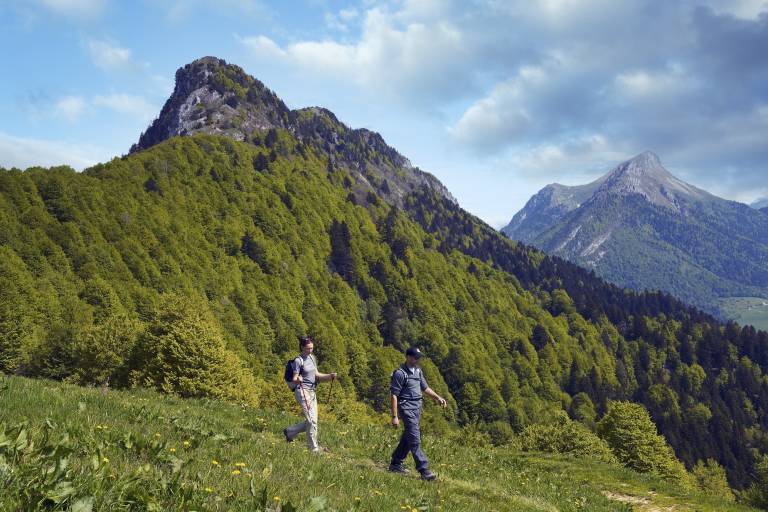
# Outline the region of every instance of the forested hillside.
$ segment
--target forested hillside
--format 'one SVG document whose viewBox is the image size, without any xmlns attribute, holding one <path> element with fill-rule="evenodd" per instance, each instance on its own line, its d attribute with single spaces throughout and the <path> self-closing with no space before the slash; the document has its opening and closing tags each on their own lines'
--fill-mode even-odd
<svg viewBox="0 0 768 512">
<path fill-rule="evenodd" d="M 78 173 L 66 167 L 0 171 L 0 371 L 115 387 L 147 386 L 185 396 L 211 396 L 258 405 L 285 391 L 281 378 L 283 361 L 296 352 L 296 336 L 309 331 L 316 339 L 321 369 L 340 372 L 339 392 L 379 410 L 385 408 L 390 371 L 402 360 L 401 349 L 415 342 L 429 355 L 424 365 L 432 386 L 450 399 L 449 415 L 431 415 L 433 425 L 451 420 L 495 433 L 553 421 L 563 412 L 592 429 L 607 410 L 609 399 L 642 402 L 681 460 L 691 469 L 696 461 L 713 458 L 725 466 L 733 486 L 747 485 L 758 453 L 767 451 L 764 433 L 768 424 L 768 335 L 721 323 L 662 294 L 635 294 L 607 284 L 576 266 L 508 240 L 459 208 L 436 180 L 410 167 L 374 133 L 348 130 L 324 110 L 308 110 L 285 115 L 301 124 L 255 131 L 245 142 L 210 134 L 176 137 Z"/>
</svg>

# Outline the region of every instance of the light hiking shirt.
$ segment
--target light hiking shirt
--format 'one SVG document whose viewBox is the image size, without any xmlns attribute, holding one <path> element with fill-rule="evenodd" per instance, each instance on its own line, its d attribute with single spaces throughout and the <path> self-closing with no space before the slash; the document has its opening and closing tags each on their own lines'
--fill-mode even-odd
<svg viewBox="0 0 768 512">
<path fill-rule="evenodd" d="M 316 388 L 316 377 L 317 369 L 314 358 L 311 354 L 307 356 L 300 355 L 293 360 L 293 374 L 300 373 L 302 386 L 304 389 L 313 390 Z"/>
<path fill-rule="evenodd" d="M 422 392 L 429 387 L 423 373 L 422 369 L 417 367 L 410 370 L 406 364 L 402 364 L 398 369 L 393 372 L 391 380 L 390 389 L 391 394 L 398 397 L 398 407 L 407 410 L 417 409 L 421 407 Z"/>
</svg>

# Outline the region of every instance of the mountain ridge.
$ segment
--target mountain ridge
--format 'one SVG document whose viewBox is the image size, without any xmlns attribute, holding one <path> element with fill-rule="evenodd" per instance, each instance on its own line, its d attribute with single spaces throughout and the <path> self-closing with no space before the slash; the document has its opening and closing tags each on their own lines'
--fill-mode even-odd
<svg viewBox="0 0 768 512">
<path fill-rule="evenodd" d="M 225 136 L 241 142 L 257 142 L 266 131 L 282 129 L 306 143 L 319 142 L 329 151 L 330 165 L 342 165 L 348 168 L 358 180 L 354 192 L 359 202 L 365 202 L 369 192 L 374 192 L 390 203 L 402 207 L 404 198 L 412 191 L 424 187 L 433 189 L 450 201 L 456 204 L 456 199 L 440 181 L 432 175 L 412 165 L 408 159 L 386 143 L 381 135 L 368 129 L 352 129 L 340 122 L 333 112 L 322 107 L 308 107 L 290 110 L 280 98 L 260 81 L 246 73 L 242 68 L 215 57 L 208 56 L 196 60 L 178 69 L 176 73 L 174 90 L 158 116 L 130 149 L 130 154 L 143 150 L 174 136 L 184 136 L 200 133 Z M 365 148 L 372 148 L 377 154 L 386 158 L 382 161 L 366 162 L 364 156 Z"/>
<path fill-rule="evenodd" d="M 546 202 L 549 193 L 546 188 L 536 194 L 502 231 L 507 235 L 594 270 L 609 281 L 638 290 L 659 288 L 718 315 L 718 301 L 722 296 L 768 296 L 768 219 L 745 205 L 720 198 L 681 180 L 665 169 L 657 155 L 651 152 L 644 152 L 620 164 L 593 183 L 600 182 L 592 194 L 577 205 L 572 203 L 558 209 L 554 206 L 536 209 L 537 203 Z M 733 256 L 736 263 L 728 263 Z"/>
</svg>

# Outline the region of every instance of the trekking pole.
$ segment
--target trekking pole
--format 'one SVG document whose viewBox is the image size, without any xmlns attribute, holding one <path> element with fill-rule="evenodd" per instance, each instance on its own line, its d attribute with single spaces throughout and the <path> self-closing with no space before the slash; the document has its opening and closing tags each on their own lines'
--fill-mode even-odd
<svg viewBox="0 0 768 512">
<path fill-rule="evenodd" d="M 299 385 L 304 403 L 306 412 L 305 415 L 305 421 L 309 421 L 309 417 L 311 416 L 309 405 L 306 395 L 304 391 L 303 382 L 300 382 Z"/>
<path fill-rule="evenodd" d="M 335 381 L 335 375 L 331 380 L 331 385 L 330 387 L 327 401 L 330 407 L 331 401 L 332 392 L 333 388 L 333 385 Z"/>
</svg>

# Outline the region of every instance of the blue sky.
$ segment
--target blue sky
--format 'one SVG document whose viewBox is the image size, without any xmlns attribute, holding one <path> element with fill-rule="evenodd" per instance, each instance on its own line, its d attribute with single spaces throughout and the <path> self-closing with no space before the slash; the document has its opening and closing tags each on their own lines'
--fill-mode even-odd
<svg viewBox="0 0 768 512">
<path fill-rule="evenodd" d="M 604 173 L 614 165 L 647 149 L 657 152 L 668 169 L 685 180 L 724 197 L 747 202 L 768 193 L 768 0 L 699 1 L 581 0 L 504 1 L 500 0 L 408 0 L 344 2 L 318 0 L 271 2 L 252 0 L 5 0 L 0 3 L 0 47 L 3 51 L 0 91 L 0 167 L 69 164 L 79 169 L 124 154 L 156 115 L 173 89 L 174 70 L 199 57 L 213 55 L 239 65 L 273 89 L 292 108 L 316 105 L 327 107 L 349 126 L 374 129 L 415 164 L 442 179 L 464 207 L 497 228 L 503 226 L 531 195 L 548 183 L 582 184 Z"/>
</svg>

